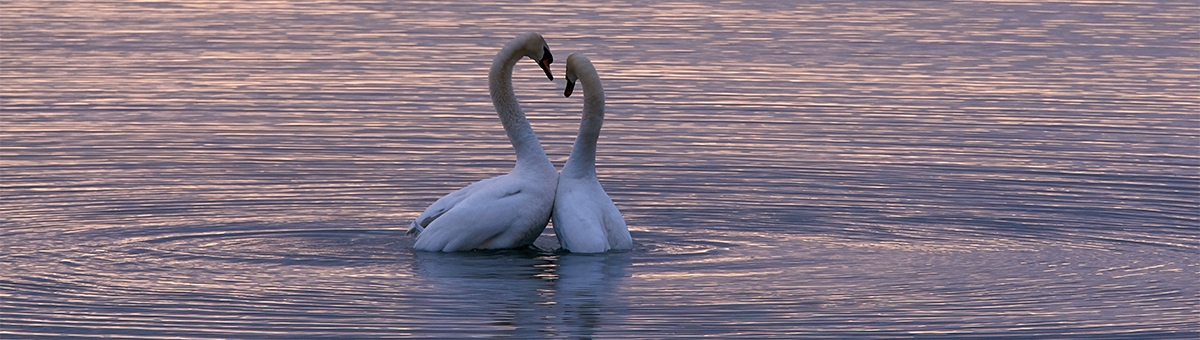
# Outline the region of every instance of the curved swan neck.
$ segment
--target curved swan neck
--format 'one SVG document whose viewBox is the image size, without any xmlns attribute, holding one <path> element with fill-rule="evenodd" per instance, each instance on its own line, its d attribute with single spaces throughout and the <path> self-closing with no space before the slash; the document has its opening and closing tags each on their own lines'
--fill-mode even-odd
<svg viewBox="0 0 1200 340">
<path fill-rule="evenodd" d="M 594 68 L 590 64 L 578 71 L 578 80 L 583 87 L 584 103 L 583 113 L 579 131 L 569 158 L 563 168 L 563 175 L 576 177 L 587 176 L 595 176 L 595 162 L 597 143 L 603 123 L 605 106 L 605 94 L 598 75 Z"/>
<path fill-rule="evenodd" d="M 488 79 L 491 98 L 509 139 L 516 152 L 517 158 L 516 169 L 525 166 L 543 167 L 548 164 L 552 171 L 554 167 L 549 161 L 542 146 L 520 107 L 512 84 L 512 74 L 515 64 L 524 57 L 520 50 L 526 39 L 518 38 L 507 43 L 496 56 L 490 69 Z"/>
</svg>

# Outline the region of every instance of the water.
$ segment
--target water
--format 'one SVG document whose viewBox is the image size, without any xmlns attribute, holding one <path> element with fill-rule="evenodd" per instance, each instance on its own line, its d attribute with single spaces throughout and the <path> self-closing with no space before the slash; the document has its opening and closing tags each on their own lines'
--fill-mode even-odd
<svg viewBox="0 0 1200 340">
<path fill-rule="evenodd" d="M 7 339 L 95 337 L 170 338 L 695 338 L 1196 338 L 1200 333 L 1200 183 L 1198 59 L 1200 8 L 1194 1 L 748 2 L 611 2 L 603 5 L 547 2 L 243 2 L 166 0 L 154 2 L 6 2 L 0 13 L 0 214 L 0 337 Z M 560 166 L 570 151 L 582 104 L 578 98 L 562 98 L 562 62 L 570 52 L 586 52 L 596 64 L 610 97 L 598 156 L 599 177 L 630 225 L 636 249 L 627 253 L 588 256 L 556 253 L 551 228 L 532 250 L 449 254 L 414 252 L 402 229 L 429 203 L 460 186 L 510 170 L 514 157 L 487 97 L 485 74 L 497 49 L 512 36 L 531 30 L 544 33 L 556 58 L 552 83 L 528 60 L 514 71 L 516 92 L 553 161 Z"/>
</svg>

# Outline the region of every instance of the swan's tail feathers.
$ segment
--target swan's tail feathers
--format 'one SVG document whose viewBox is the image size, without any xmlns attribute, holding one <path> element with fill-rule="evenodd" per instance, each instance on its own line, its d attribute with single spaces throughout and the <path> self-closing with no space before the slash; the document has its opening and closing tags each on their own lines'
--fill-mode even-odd
<svg viewBox="0 0 1200 340">
<path fill-rule="evenodd" d="M 409 229 L 407 230 L 406 235 L 420 234 L 430 223 L 448 211 L 450 209 L 444 208 L 434 208 L 442 201 L 440 200 L 434 203 L 434 205 L 429 208 L 414 220 L 411 224 Z"/>
<path fill-rule="evenodd" d="M 418 221 L 413 221 L 409 228 L 407 229 L 406 234 L 407 235 L 417 235 L 424 230 L 424 227 L 419 224 Z"/>
</svg>

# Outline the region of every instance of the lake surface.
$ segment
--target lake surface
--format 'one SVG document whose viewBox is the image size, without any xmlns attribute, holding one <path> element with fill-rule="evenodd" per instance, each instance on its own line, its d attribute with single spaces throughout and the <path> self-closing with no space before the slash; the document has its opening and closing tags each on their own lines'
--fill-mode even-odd
<svg viewBox="0 0 1200 340">
<path fill-rule="evenodd" d="M 1194 1 L 946 1 L 682 2 L 620 1 L 597 4 L 542 2 L 213 1 L 59 2 L 14 0 L 0 15 L 0 338 L 579 338 L 1122 338 L 1200 338 L 1200 53 L 1200 6 Z M 599 177 L 629 224 L 636 248 L 623 254 L 560 254 L 550 227 L 534 250 L 452 253 L 415 252 L 403 228 L 430 203 L 458 187 L 509 171 L 515 157 L 490 104 L 485 76 L 494 55 L 507 40 L 529 30 L 544 34 L 556 59 L 553 83 L 530 60 L 519 63 L 513 81 L 524 108 L 556 167 L 567 160 L 583 101 L 562 96 L 564 61 L 571 52 L 586 52 L 596 64 L 608 93 L 608 109 L 597 158 Z"/>
</svg>

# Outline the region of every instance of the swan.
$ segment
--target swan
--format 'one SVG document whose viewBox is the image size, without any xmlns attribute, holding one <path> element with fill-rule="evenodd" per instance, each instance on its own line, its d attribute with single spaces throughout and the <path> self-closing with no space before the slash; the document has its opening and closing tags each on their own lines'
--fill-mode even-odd
<svg viewBox="0 0 1200 340">
<path fill-rule="evenodd" d="M 548 78 L 554 80 L 549 68 L 553 57 L 542 36 L 536 33 L 526 33 L 508 42 L 495 57 L 488 76 L 489 90 L 495 108 L 516 154 L 516 165 L 510 173 L 476 182 L 440 198 L 420 214 L 411 224 L 406 234 L 416 234 L 416 240 L 413 247 L 418 250 L 451 252 L 479 249 L 503 249 L 524 247 L 532 244 L 545 228 L 550 218 L 558 175 L 518 103 L 511 80 L 513 68 L 524 56 L 533 59 L 543 70 Z"/>
<path fill-rule="evenodd" d="M 602 187 L 596 175 L 595 160 L 597 142 L 603 121 L 605 100 L 604 91 L 595 67 L 584 54 L 575 53 L 568 56 L 566 64 L 566 87 L 564 95 L 570 98 L 577 80 L 583 85 L 584 109 L 578 134 L 571 153 L 562 169 L 555 195 L 552 217 L 555 233 L 563 249 L 577 253 L 597 253 L 612 250 L 628 250 L 632 248 L 632 240 L 626 224 L 619 211 Z"/>
</svg>

